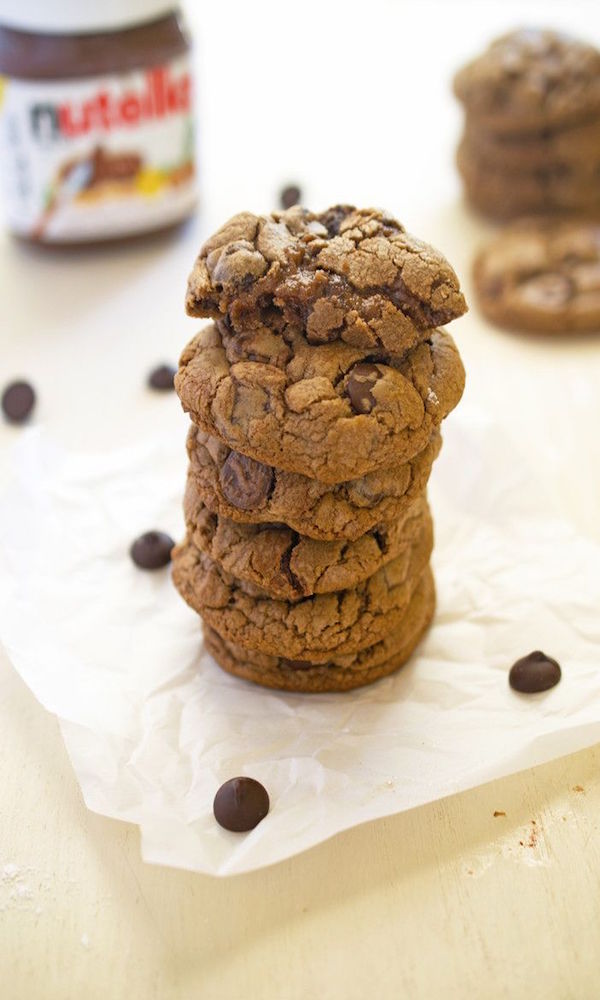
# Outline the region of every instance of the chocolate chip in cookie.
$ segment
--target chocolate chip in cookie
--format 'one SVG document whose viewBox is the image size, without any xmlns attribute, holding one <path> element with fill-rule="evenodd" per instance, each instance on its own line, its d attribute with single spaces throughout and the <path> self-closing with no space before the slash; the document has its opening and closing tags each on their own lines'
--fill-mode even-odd
<svg viewBox="0 0 600 1000">
<path fill-rule="evenodd" d="M 268 500 L 273 484 L 273 471 L 271 467 L 235 451 L 231 451 L 220 470 L 219 477 L 222 491 L 226 498 L 232 505 L 241 510 L 247 510 L 260 509 Z"/>
<path fill-rule="evenodd" d="M 353 409 L 356 414 L 369 414 L 377 402 L 372 393 L 372 388 L 381 377 L 381 372 L 376 364 L 367 362 L 356 364 L 347 377 L 345 387 Z"/>
</svg>

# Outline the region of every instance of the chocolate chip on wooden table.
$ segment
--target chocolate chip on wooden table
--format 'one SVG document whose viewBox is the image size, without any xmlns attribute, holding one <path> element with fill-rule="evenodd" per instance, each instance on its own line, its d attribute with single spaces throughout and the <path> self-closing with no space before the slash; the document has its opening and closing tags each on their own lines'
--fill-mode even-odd
<svg viewBox="0 0 600 1000">
<path fill-rule="evenodd" d="M 152 530 L 141 535 L 131 544 L 130 554 L 133 561 L 140 569 L 155 570 L 167 566 L 171 560 L 171 552 L 175 544 L 173 540 L 169 535 L 162 531 Z"/>
<path fill-rule="evenodd" d="M 246 832 L 256 827 L 269 811 L 269 796 L 264 786 L 254 779 L 244 776 L 231 778 L 223 784 L 216 793 L 213 804 L 213 811 L 216 821 L 224 828 L 233 832 Z"/>
<path fill-rule="evenodd" d="M 292 184 L 284 187 L 280 193 L 280 203 L 282 208 L 286 210 L 300 203 L 302 195 L 301 188 L 297 185 Z"/>
<path fill-rule="evenodd" d="M 535 693 L 547 690 L 555 686 L 561 680 L 561 669 L 558 662 L 541 651 L 536 650 L 514 662 L 509 674 L 509 684 L 515 690 L 521 693 Z"/>
<path fill-rule="evenodd" d="M 363 362 L 356 365 L 347 376 L 346 389 L 353 410 L 358 414 L 366 414 L 370 413 L 376 402 L 371 390 L 375 384 L 383 375 L 377 365 L 369 362 Z"/>
<path fill-rule="evenodd" d="M 232 505 L 241 510 L 250 510 L 260 508 L 268 500 L 273 484 L 273 471 L 271 467 L 237 452 L 231 451 L 222 466 L 219 475 L 221 488 L 225 497 Z"/>
<path fill-rule="evenodd" d="M 153 369 L 148 376 L 147 383 L 150 388 L 160 391 L 168 391 L 174 389 L 174 379 L 177 369 L 169 364 L 162 364 Z"/>
<path fill-rule="evenodd" d="M 34 407 L 36 398 L 34 389 L 28 382 L 22 380 L 15 381 L 6 386 L 3 392 L 1 403 L 4 414 L 7 421 L 16 424 L 23 423 L 28 419 Z"/>
</svg>

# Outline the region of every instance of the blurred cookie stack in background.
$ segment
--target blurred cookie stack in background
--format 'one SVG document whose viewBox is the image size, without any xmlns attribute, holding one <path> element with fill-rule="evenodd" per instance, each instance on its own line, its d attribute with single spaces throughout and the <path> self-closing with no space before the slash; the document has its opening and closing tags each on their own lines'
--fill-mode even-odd
<svg viewBox="0 0 600 1000">
<path fill-rule="evenodd" d="M 454 89 L 466 112 L 465 129 L 457 154 L 457 161 L 468 200 L 477 209 L 489 217 L 503 219 L 531 213 L 565 212 L 594 217 L 600 213 L 600 52 L 592 46 L 553 31 L 531 29 L 514 31 L 493 42 L 485 52 L 458 72 L 454 80 Z"/>
<path fill-rule="evenodd" d="M 289 690 L 319 692 L 353 688 L 387 675 L 405 662 L 430 623 L 436 601 L 430 563 L 434 532 L 425 492 L 431 468 L 441 446 L 440 423 L 461 399 L 465 373 L 453 340 L 437 326 L 463 314 L 466 307 L 455 273 L 441 254 L 408 234 L 398 222 L 380 211 L 338 206 L 318 215 L 299 208 L 263 217 L 242 212 L 204 244 L 188 282 L 187 313 L 213 319 L 184 349 L 175 389 L 193 422 L 188 436 L 189 469 L 184 504 L 187 536 L 173 554 L 173 581 L 188 604 L 204 618 L 206 646 L 225 670 L 261 684 Z"/>
</svg>

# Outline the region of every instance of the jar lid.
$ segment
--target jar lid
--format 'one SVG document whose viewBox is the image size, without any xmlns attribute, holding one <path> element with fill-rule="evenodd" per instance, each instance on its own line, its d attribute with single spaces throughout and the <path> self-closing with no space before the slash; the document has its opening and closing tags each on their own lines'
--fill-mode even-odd
<svg viewBox="0 0 600 1000">
<path fill-rule="evenodd" d="M 0 25 L 33 33 L 53 33 L 68 34 L 97 33 L 129 28 L 155 20 L 176 10 L 178 6 L 176 2 L 165 0 L 94 0 L 18 0 L 0 0 Z"/>
</svg>

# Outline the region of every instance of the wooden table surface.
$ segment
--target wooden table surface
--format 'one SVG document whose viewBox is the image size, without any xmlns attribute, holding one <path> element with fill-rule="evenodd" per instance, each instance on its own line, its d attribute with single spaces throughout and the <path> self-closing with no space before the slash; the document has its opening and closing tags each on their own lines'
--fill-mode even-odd
<svg viewBox="0 0 600 1000">
<path fill-rule="evenodd" d="M 598 996 L 600 964 L 600 753 L 594 748 L 425 807 L 352 830 L 296 858 L 249 875 L 220 880 L 142 863 L 137 828 L 92 814 L 85 808 L 54 717 L 46 714 L 0 652 L 0 1000 L 327 1000 L 481 997 L 539 1000 L 590 1000 Z M 461 208 L 451 159 L 460 117 L 447 91 L 451 70 L 488 37 L 523 20 L 523 3 L 422 2 L 308 3 L 293 6 L 233 3 L 224 24 L 223 10 L 194 6 L 191 19 L 200 39 L 198 59 L 202 108 L 203 208 L 199 221 L 176 244 L 90 259 L 43 259 L 0 240 L 0 383 L 17 374 L 31 375 L 41 392 L 37 418 L 68 444 L 93 448 L 135 440 L 162 421 L 154 400 L 132 393 L 152 363 L 175 356 L 192 331 L 182 312 L 182 288 L 200 237 L 238 208 L 269 208 L 281 181 L 301 180 L 313 205 L 342 200 L 385 203 L 418 232 L 441 246 L 456 266 L 469 294 L 469 260 L 485 229 Z M 594 461 L 600 415 L 600 348 L 580 339 L 567 346 L 515 339 L 483 326 L 475 312 L 455 326 L 475 399 L 500 410 L 513 430 L 548 449 L 560 511 L 597 538 L 597 494 L 588 495 L 569 471 Z M 562 5 L 527 3 L 528 21 L 558 23 L 600 39 L 597 8 L 584 0 Z M 15 431 L 1 428 L 0 475 L 7 467 Z M 541 369 L 556 389 L 546 401 L 534 388 Z M 108 385 L 116 403 L 108 413 L 105 404 Z M 73 312 L 81 327 L 73 334 Z"/>
</svg>

